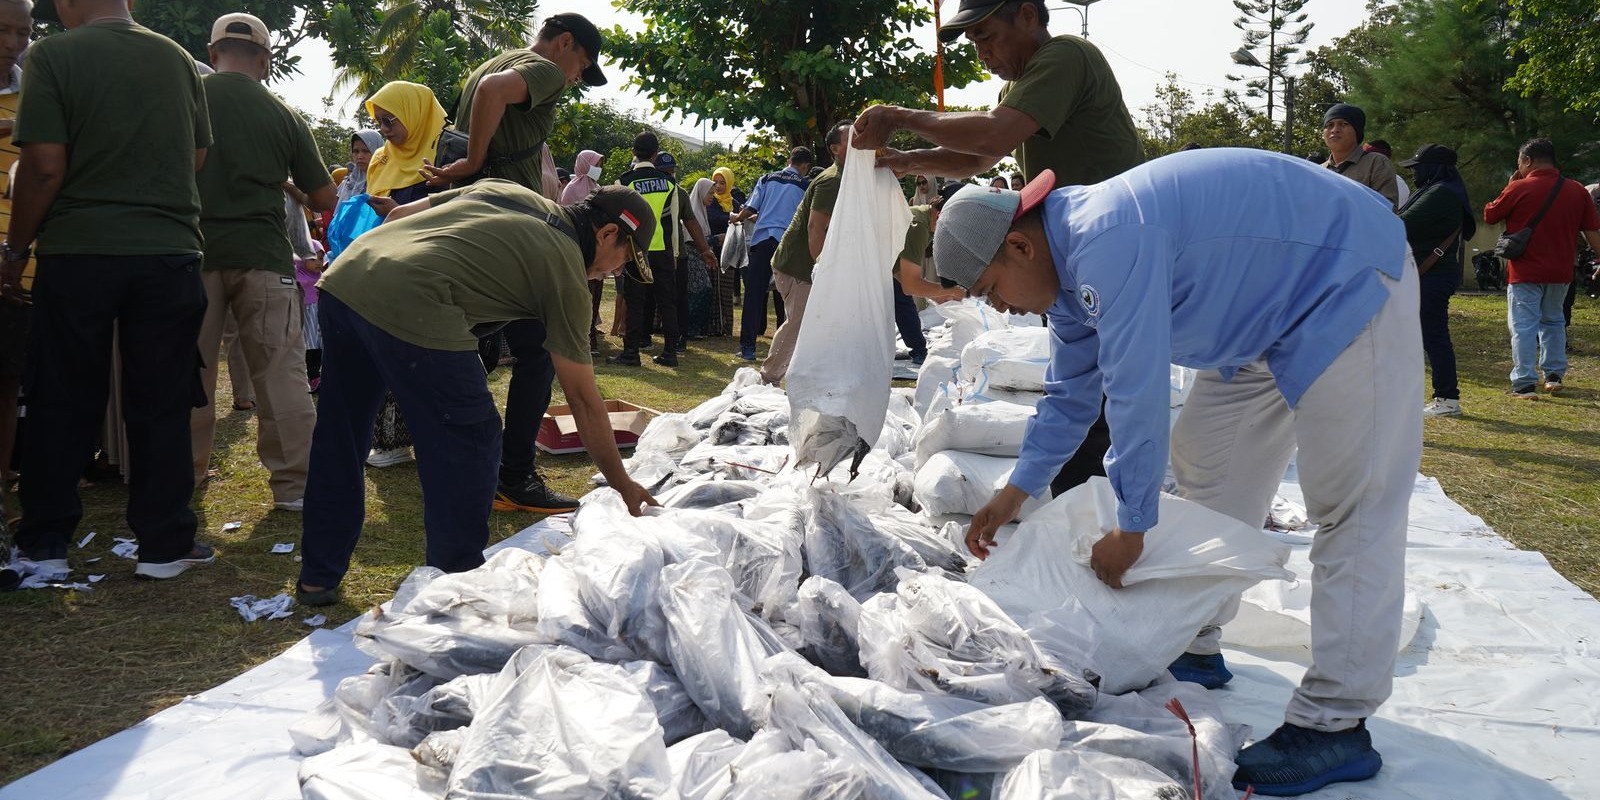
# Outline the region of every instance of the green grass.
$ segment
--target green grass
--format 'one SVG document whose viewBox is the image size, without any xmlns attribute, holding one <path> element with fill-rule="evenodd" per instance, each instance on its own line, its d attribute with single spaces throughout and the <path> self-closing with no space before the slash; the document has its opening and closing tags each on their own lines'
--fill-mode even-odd
<svg viewBox="0 0 1600 800">
<path fill-rule="evenodd" d="M 217 477 L 195 495 L 205 540 L 218 546 L 218 563 L 165 583 L 136 582 L 131 563 L 109 553 L 113 536 L 128 536 L 122 517 L 127 492 L 114 480 L 84 491 L 86 514 L 80 533 L 99 532 L 89 546 L 71 553 L 76 573 L 106 573 L 93 592 L 27 591 L 0 595 L 8 645 L 0 653 L 8 722 L 0 728 L 0 783 L 8 782 L 276 656 L 309 631 L 298 619 L 246 624 L 227 603 L 233 595 L 291 592 L 298 566 L 293 556 L 268 553 L 274 542 L 299 542 L 299 516 L 272 510 L 265 474 L 254 456 L 255 419 L 248 413 L 227 413 L 219 427 Z M 1600 556 L 1596 545 L 1600 484 L 1591 478 L 1600 467 L 1600 398 L 1596 341 L 1600 312 L 1583 298 L 1572 330 L 1570 388 L 1558 398 L 1527 402 L 1504 397 L 1510 353 L 1502 297 L 1458 297 L 1451 318 L 1461 363 L 1464 418 L 1427 421 L 1423 471 L 1440 479 L 1448 493 L 1521 547 L 1543 551 L 1561 572 L 1590 593 L 1600 592 Z M 413 464 L 368 472 L 368 520 L 345 586 L 347 601 L 329 611 L 330 627 L 386 599 L 423 556 L 420 493 Z M 734 371 L 733 340 L 712 338 L 694 345 L 678 369 L 598 367 L 602 394 L 664 411 L 684 411 L 722 388 Z M 586 456 L 540 457 L 542 468 L 556 488 L 580 495 L 594 471 Z M 490 522 L 496 541 L 535 522 L 531 515 L 494 513 Z M 509 371 L 497 369 L 490 383 L 502 401 Z M 226 380 L 219 382 L 219 408 L 230 409 Z M 235 520 L 243 527 L 224 534 L 222 526 Z M 1396 404 L 1422 402 L 1422 398 L 1395 397 Z"/>
</svg>

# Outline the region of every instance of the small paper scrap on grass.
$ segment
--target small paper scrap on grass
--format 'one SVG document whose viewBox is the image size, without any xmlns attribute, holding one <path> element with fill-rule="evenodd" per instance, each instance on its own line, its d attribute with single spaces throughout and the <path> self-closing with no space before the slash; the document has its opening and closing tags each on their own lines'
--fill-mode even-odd
<svg viewBox="0 0 1600 800">
<path fill-rule="evenodd" d="M 121 557 L 128 559 L 137 559 L 138 546 L 137 541 L 133 539 L 119 537 L 115 539 L 116 543 L 112 549 L 112 553 Z"/>
<path fill-rule="evenodd" d="M 77 547 L 81 549 L 87 546 L 95 537 L 97 535 L 95 531 L 90 531 L 77 543 Z"/>
<path fill-rule="evenodd" d="M 274 554 L 286 554 L 292 552 L 294 548 L 294 543 L 275 543 L 272 547 L 270 552 Z"/>
<path fill-rule="evenodd" d="M 242 528 L 242 523 L 236 521 L 227 523 L 222 526 L 222 530 L 225 532 L 231 532 Z"/>
<path fill-rule="evenodd" d="M 244 595 L 231 598 L 230 603 L 247 623 L 262 619 L 275 620 L 289 617 L 295 600 L 284 592 L 269 598 L 259 598 L 253 595 Z"/>
<path fill-rule="evenodd" d="M 322 627 L 327 621 L 326 615 L 320 613 L 303 619 L 302 621 L 305 625 L 313 627 Z"/>
</svg>

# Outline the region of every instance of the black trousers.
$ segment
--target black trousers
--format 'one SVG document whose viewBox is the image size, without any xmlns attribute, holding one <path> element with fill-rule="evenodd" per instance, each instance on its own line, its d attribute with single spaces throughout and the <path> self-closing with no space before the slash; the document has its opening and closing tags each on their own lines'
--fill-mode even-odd
<svg viewBox="0 0 1600 800">
<path fill-rule="evenodd" d="M 518 487 L 526 482 L 533 473 L 536 457 L 536 439 L 541 421 L 550 404 L 555 371 L 549 352 L 544 347 L 547 331 L 543 322 L 536 320 L 517 320 L 502 329 L 511 354 L 515 359 L 508 388 L 499 475 L 500 482 Z"/>
<path fill-rule="evenodd" d="M 1436 275 L 1431 271 L 1420 278 L 1420 318 L 1423 347 L 1432 371 L 1433 397 L 1443 399 L 1459 399 L 1457 364 L 1448 324 L 1448 304 L 1460 280 L 1456 275 Z"/>
<path fill-rule="evenodd" d="M 1090 428 L 1084 440 L 1072 458 L 1068 460 L 1051 483 L 1052 498 L 1084 483 L 1092 476 L 1105 476 L 1104 457 L 1111 444 L 1108 424 L 1105 417 L 1105 401 L 1102 397 L 1101 415 Z"/>
<path fill-rule="evenodd" d="M 742 348 L 754 348 L 758 337 L 766 333 L 768 300 L 772 276 L 771 261 L 778 244 L 778 239 L 770 238 L 750 246 L 749 265 L 744 269 L 742 312 L 740 332 L 740 344 Z M 783 315 L 780 310 L 779 314 L 780 326 Z"/>
<path fill-rule="evenodd" d="M 920 315 L 914 300 L 904 292 L 898 278 L 892 281 L 894 301 L 895 322 L 901 339 L 909 349 L 913 360 L 921 360 L 927 356 L 927 343 L 921 324 Z"/>
<path fill-rule="evenodd" d="M 203 400 L 197 339 L 207 304 L 199 255 L 145 256 L 56 255 L 39 256 L 26 380 L 30 430 L 22 449 L 24 519 L 15 539 L 26 556 L 43 559 L 66 557 L 67 544 L 83 514 L 77 484 L 103 425 L 108 399 L 114 325 L 120 346 L 123 414 L 127 426 L 129 491 L 127 523 L 139 542 L 141 560 L 163 563 L 188 554 L 193 547 L 198 519 L 189 506 L 194 487 L 189 415 Z"/>
<path fill-rule="evenodd" d="M 625 348 L 636 351 L 648 346 L 650 335 L 647 327 L 652 310 L 659 314 L 664 342 L 663 352 L 676 346 L 680 333 L 678 310 L 676 302 L 677 278 L 674 260 L 667 251 L 652 251 L 648 255 L 653 281 L 647 284 L 637 279 L 637 273 L 631 267 L 624 273 L 627 316 Z"/>
</svg>

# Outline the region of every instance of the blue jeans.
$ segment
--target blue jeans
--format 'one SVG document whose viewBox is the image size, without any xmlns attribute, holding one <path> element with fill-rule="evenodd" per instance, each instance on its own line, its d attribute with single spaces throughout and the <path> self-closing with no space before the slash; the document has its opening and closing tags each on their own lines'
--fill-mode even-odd
<svg viewBox="0 0 1600 800">
<path fill-rule="evenodd" d="M 1508 318 L 1512 347 L 1513 367 L 1509 377 L 1513 387 L 1529 385 L 1538 381 L 1540 370 L 1545 375 L 1564 375 L 1568 365 L 1565 351 L 1566 335 L 1562 306 L 1568 287 L 1567 283 L 1514 283 L 1507 286 Z M 1539 371 L 1534 370 L 1537 361 Z"/>
<path fill-rule="evenodd" d="M 778 239 L 766 239 L 751 246 L 749 264 L 744 271 L 744 288 L 740 340 L 740 348 L 753 349 L 759 336 L 765 333 L 767 322 L 767 299 L 772 277 L 771 261 L 778 244 Z"/>
<path fill-rule="evenodd" d="M 914 300 L 904 292 L 898 279 L 892 281 L 896 325 L 902 341 L 910 350 L 912 360 L 919 361 L 926 357 L 927 351 L 926 339 L 922 330 L 920 316 Z"/>
<path fill-rule="evenodd" d="M 477 351 L 438 351 L 409 344 L 373 325 L 325 290 L 318 307 L 323 336 L 325 369 L 311 451 L 308 484 L 304 502 L 301 584 L 326 588 L 338 585 L 347 571 L 365 519 L 364 458 L 370 446 L 374 421 L 387 391 L 394 395 L 413 437 L 422 492 L 427 564 L 454 573 L 482 565 L 501 449 L 501 422 Z"/>
</svg>

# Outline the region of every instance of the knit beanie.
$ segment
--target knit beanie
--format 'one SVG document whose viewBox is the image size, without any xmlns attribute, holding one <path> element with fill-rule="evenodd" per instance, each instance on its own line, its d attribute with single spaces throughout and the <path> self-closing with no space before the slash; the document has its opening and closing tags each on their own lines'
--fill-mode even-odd
<svg viewBox="0 0 1600 800">
<path fill-rule="evenodd" d="M 1361 108 L 1345 103 L 1337 103 L 1330 107 L 1324 115 L 1322 122 L 1325 127 L 1333 119 L 1342 119 L 1349 123 L 1354 130 L 1358 142 L 1364 141 L 1365 115 Z"/>
</svg>

